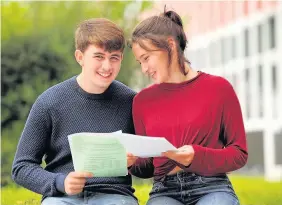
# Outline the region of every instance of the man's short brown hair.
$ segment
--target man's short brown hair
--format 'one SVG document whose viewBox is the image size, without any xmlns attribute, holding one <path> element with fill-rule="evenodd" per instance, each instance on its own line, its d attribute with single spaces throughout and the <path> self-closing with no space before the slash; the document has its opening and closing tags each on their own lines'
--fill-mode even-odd
<svg viewBox="0 0 282 205">
<path fill-rule="evenodd" d="M 109 20 L 104 18 L 94 18 L 83 21 L 79 24 L 76 30 L 75 35 L 75 43 L 76 49 L 82 51 L 80 52 L 84 52 L 88 47 L 90 44 L 106 49 L 104 50 L 110 52 L 115 51 L 119 51 L 123 52 L 125 45 L 125 39 L 123 30 L 116 25 L 116 24 Z"/>
</svg>

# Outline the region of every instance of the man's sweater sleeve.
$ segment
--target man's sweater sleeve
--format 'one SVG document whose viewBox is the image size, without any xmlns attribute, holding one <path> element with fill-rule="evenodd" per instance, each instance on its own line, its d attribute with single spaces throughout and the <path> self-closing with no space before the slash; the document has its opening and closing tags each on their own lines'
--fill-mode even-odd
<svg viewBox="0 0 282 205">
<path fill-rule="evenodd" d="M 60 192 L 64 192 L 64 180 L 66 175 L 58 173 L 52 173 L 45 170 L 40 166 L 41 163 L 50 139 L 52 128 L 52 123 L 50 115 L 47 110 L 43 103 L 41 98 L 39 97 L 36 101 L 32 107 L 25 125 L 24 129 L 20 138 L 14 160 L 12 167 L 12 177 L 15 182 L 20 185 L 30 190 L 45 196 L 55 196 L 60 194 Z"/>
</svg>

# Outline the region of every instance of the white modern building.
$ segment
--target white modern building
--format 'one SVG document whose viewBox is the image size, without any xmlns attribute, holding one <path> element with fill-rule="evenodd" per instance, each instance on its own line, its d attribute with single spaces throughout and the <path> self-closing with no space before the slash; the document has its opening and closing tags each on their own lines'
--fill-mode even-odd
<svg viewBox="0 0 282 205">
<path fill-rule="evenodd" d="M 247 135 L 249 151 L 249 159 L 247 165 L 242 169 L 237 171 L 246 174 L 264 174 L 267 180 L 273 181 L 282 180 L 282 1 L 178 1 L 174 2 L 170 1 L 156 1 L 151 13 L 162 12 L 165 4 L 167 8 L 175 10 L 183 17 L 185 25 L 185 30 L 188 36 L 189 43 L 186 55 L 192 63 L 192 67 L 209 73 L 223 76 L 231 82 L 239 98 L 241 104 Z"/>
</svg>

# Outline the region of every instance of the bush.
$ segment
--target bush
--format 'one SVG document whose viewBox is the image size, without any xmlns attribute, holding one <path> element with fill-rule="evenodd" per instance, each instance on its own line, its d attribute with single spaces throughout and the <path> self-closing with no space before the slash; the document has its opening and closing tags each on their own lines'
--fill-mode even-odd
<svg viewBox="0 0 282 205">
<path fill-rule="evenodd" d="M 37 96 L 49 87 L 74 75 L 79 73 L 81 69 L 74 58 L 74 31 L 77 24 L 83 20 L 90 18 L 104 17 L 112 20 L 123 28 L 128 36 L 136 22 L 139 13 L 150 6 L 151 2 L 128 2 L 126 1 L 114 2 L 103 1 L 98 3 L 96 2 L 4 2 L 1 5 L 2 28 L 1 33 L 1 76 L 2 80 L 1 93 L 1 134 L 2 138 L 1 145 L 2 150 L 1 153 L 2 167 L 1 174 L 2 178 L 1 183 L 1 187 L 9 184 L 11 180 L 10 175 L 12 163 L 16 149 L 16 147 L 30 109 Z M 130 50 L 126 48 L 121 70 L 117 79 L 128 85 L 131 81 L 137 65 Z M 132 10 L 136 12 L 132 16 Z M 128 21 L 126 16 L 131 17 Z"/>
<path fill-rule="evenodd" d="M 1 145 L 2 149 L 1 154 L 2 168 L 1 172 L 2 178 L 1 185 L 6 185 L 10 180 L 10 173 L 12 161 L 15 153 L 17 142 L 22 131 L 30 109 L 38 95 L 61 79 L 67 65 L 66 61 L 62 57 L 52 50 L 47 41 L 42 41 L 42 38 L 38 37 L 18 37 L 2 42 L 1 65 L 1 77 L 2 79 L 1 94 L 2 99 L 1 104 L 1 134 L 2 138 Z"/>
</svg>

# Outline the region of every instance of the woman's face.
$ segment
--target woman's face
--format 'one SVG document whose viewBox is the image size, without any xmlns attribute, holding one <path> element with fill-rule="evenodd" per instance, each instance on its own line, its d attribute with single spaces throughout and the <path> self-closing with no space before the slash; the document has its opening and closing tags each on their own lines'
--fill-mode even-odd
<svg viewBox="0 0 282 205">
<path fill-rule="evenodd" d="M 132 48 L 132 50 L 136 59 L 140 64 L 142 69 L 142 72 L 146 75 L 147 75 L 152 79 L 154 83 L 158 84 L 162 83 L 167 82 L 170 76 L 168 61 L 168 52 L 157 48 L 150 43 L 148 42 L 144 42 L 144 43 L 148 49 L 147 51 L 143 48 L 137 43 L 133 43 Z"/>
</svg>

